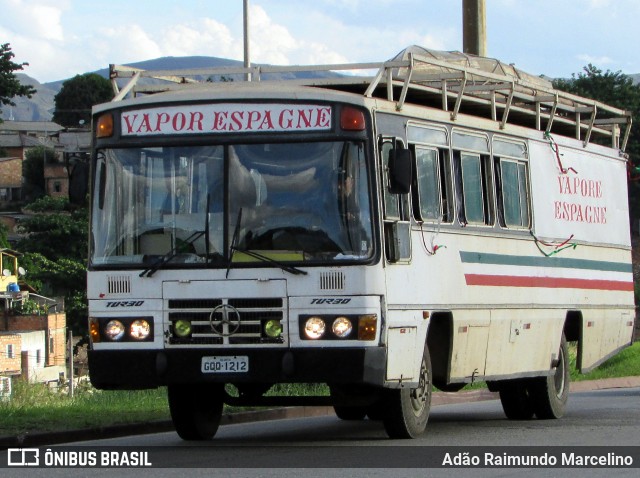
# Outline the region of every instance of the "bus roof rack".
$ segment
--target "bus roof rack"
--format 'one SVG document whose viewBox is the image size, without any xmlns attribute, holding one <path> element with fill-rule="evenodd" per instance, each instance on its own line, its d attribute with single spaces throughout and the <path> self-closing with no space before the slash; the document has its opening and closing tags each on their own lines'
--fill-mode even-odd
<svg viewBox="0 0 640 478">
<path fill-rule="evenodd" d="M 548 134 L 555 133 L 580 139 L 586 147 L 592 139 L 624 152 L 630 135 L 632 117 L 630 112 L 555 89 L 549 80 L 529 74 L 499 60 L 456 52 L 445 52 L 410 46 L 388 61 L 375 63 L 282 66 L 225 67 L 172 70 L 149 70 L 110 64 L 110 76 L 115 93 L 114 101 L 120 101 L 128 95 L 142 95 L 184 88 L 214 88 L 234 82 L 258 82 L 285 81 L 289 84 L 317 87 L 360 94 L 369 97 L 382 98 L 396 103 L 396 109 L 401 111 L 407 103 L 437 108 L 449 112 L 453 122 L 461 113 L 492 119 L 503 129 L 507 123 L 534 128 Z M 121 88 L 117 79 L 126 79 L 127 83 Z"/>
</svg>

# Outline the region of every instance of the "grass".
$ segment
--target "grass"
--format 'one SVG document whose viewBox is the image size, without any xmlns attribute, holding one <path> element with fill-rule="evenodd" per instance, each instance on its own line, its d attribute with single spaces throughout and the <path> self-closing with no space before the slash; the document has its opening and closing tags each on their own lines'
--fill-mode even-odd
<svg viewBox="0 0 640 478">
<path fill-rule="evenodd" d="M 640 376 L 640 341 L 627 348 L 608 360 L 592 371 L 587 374 L 579 374 L 575 369 L 575 357 L 576 353 L 574 344 L 570 344 L 569 352 L 571 360 L 571 381 L 593 380 L 609 378 L 633 376 Z"/>
<path fill-rule="evenodd" d="M 56 431 L 83 428 L 98 428 L 106 425 L 145 422 L 169 418 L 166 390 L 124 391 L 98 391 L 87 386 L 78 388 L 73 399 L 65 392 L 53 390 L 42 384 L 28 384 L 21 380 L 13 380 L 13 395 L 10 401 L 0 402 L 0 436 L 19 434 L 30 432 Z"/>
<path fill-rule="evenodd" d="M 99 391 L 89 386 L 77 387 L 75 396 L 71 398 L 65 393 L 52 390 L 43 385 L 26 383 L 20 380 L 14 380 L 12 399 L 7 401 L 0 401 L 0 436 L 17 435 L 31 432 L 58 431 L 82 428 L 98 428 L 110 425 L 146 422 L 169 419 L 168 405 L 165 389 L 138 391 Z M 579 375 L 575 370 L 575 346 L 570 348 L 573 381 L 632 376 L 640 376 L 640 341 L 610 359 L 589 374 Z M 274 387 L 271 393 L 282 395 L 326 395 L 329 389 L 324 385 L 281 384 Z M 482 381 L 464 388 L 475 389 L 485 386 Z"/>
</svg>

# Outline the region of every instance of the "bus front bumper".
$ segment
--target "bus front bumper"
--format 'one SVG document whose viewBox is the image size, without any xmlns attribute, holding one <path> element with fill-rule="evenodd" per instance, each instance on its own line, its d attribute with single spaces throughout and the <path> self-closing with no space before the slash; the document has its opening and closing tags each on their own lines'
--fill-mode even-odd
<svg viewBox="0 0 640 478">
<path fill-rule="evenodd" d="M 384 347 L 348 348 L 263 349 L 245 349 L 221 350 L 217 349 L 179 350 L 90 350 L 88 354 L 91 383 L 98 389 L 144 389 L 176 384 L 219 383 L 321 383 L 382 385 L 385 379 L 386 351 Z M 228 373 L 222 372 L 213 373 L 203 372 L 203 357 L 245 357 L 248 361 L 248 371 Z"/>
</svg>

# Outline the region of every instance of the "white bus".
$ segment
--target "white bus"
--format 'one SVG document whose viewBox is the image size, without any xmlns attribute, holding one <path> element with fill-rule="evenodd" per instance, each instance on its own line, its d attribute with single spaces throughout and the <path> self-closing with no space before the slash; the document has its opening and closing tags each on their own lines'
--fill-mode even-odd
<svg viewBox="0 0 640 478">
<path fill-rule="evenodd" d="M 167 387 L 171 415 L 178 434 L 189 441 L 213 438 L 225 403 L 244 405 L 332 404 L 339 418 L 380 420 L 390 437 L 416 437 L 426 429 L 433 387 L 453 392 L 474 381 L 486 381 L 490 390 L 497 391 L 509 419 L 557 418 L 563 415 L 569 392 L 568 342 L 576 342 L 577 369 L 587 372 L 632 342 L 634 311 L 625 148 L 631 123 L 629 113 L 555 90 L 548 82 L 491 59 L 411 47 L 390 61 L 372 64 L 150 72 L 111 65 L 111 77 L 118 93 L 112 102 L 93 107 L 94 145 L 91 163 L 91 225 L 88 279 L 91 381 L 101 390 Z M 275 383 L 327 383 L 331 394 L 325 397 L 264 396 Z M 219 75 L 230 81 L 196 81 Z"/>
</svg>

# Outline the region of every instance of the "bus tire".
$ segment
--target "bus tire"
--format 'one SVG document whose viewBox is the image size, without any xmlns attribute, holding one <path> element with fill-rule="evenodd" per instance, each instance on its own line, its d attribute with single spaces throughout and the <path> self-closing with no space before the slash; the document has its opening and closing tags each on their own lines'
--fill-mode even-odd
<svg viewBox="0 0 640 478">
<path fill-rule="evenodd" d="M 534 405 L 527 385 L 527 381 L 523 380 L 514 380 L 506 382 L 500 385 L 499 395 L 503 410 L 507 418 L 511 420 L 528 420 L 532 418 L 534 414 Z"/>
<path fill-rule="evenodd" d="M 420 371 L 419 384 L 417 388 L 386 389 L 384 397 L 385 413 L 382 419 L 386 432 L 390 438 L 416 438 L 425 431 L 430 411 L 432 394 L 432 370 L 430 358 L 427 346 L 425 345 Z"/>
<path fill-rule="evenodd" d="M 357 406 L 337 406 L 335 405 L 333 406 L 336 416 L 342 420 L 350 421 L 354 421 L 363 420 L 366 416 L 367 411 L 365 407 Z"/>
<path fill-rule="evenodd" d="M 178 435 L 184 440 L 194 441 L 211 440 L 216 433 L 221 419 L 224 400 L 224 386 L 220 384 L 205 384 L 201 385 L 168 385 L 168 401 L 173 424 Z"/>
<path fill-rule="evenodd" d="M 376 421 L 382 421 L 385 413 L 384 402 L 383 400 L 378 400 L 373 404 L 367 407 L 367 416 L 369 420 Z"/>
<path fill-rule="evenodd" d="M 569 395 L 570 381 L 568 348 L 566 339 L 563 333 L 559 351 L 558 362 L 553 375 L 532 379 L 529 388 L 533 403 L 535 414 L 539 419 L 554 419 L 561 418 L 564 414 Z"/>
</svg>

